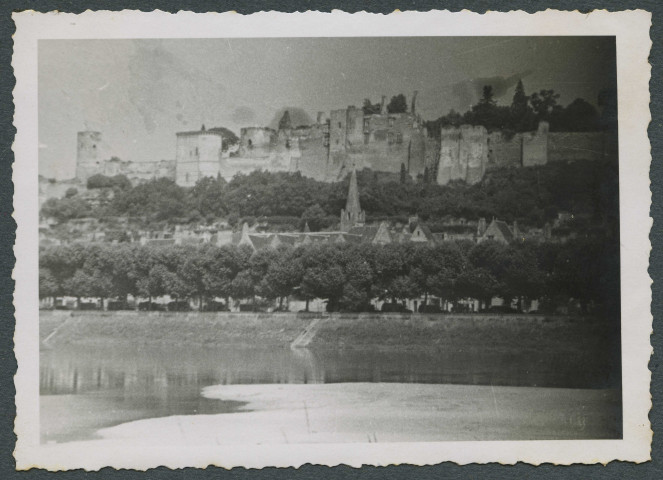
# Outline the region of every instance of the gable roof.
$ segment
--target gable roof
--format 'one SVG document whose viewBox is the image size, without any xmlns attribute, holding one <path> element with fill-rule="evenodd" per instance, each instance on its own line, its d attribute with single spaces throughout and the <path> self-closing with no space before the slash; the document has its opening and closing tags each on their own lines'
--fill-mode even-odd
<svg viewBox="0 0 663 480">
<path fill-rule="evenodd" d="M 409 239 L 411 241 L 421 241 L 422 236 L 424 240 L 431 243 L 435 241 L 432 233 L 426 225 L 419 223 L 415 228 L 412 233 Z"/>
<path fill-rule="evenodd" d="M 253 247 L 257 250 L 268 248 L 270 245 L 272 240 L 271 235 L 259 235 L 251 234 L 248 236 L 251 242 Z"/>
<path fill-rule="evenodd" d="M 497 220 L 495 222 L 496 227 L 499 229 L 505 240 L 509 241 L 509 242 L 513 240 L 513 234 L 506 222 Z"/>
<path fill-rule="evenodd" d="M 502 240 L 508 243 L 512 241 L 514 237 L 513 233 L 506 222 L 498 220 L 493 220 L 487 228 L 483 235 L 483 238 L 494 237 L 501 237 Z M 500 238 L 495 238 L 498 240 Z"/>
</svg>

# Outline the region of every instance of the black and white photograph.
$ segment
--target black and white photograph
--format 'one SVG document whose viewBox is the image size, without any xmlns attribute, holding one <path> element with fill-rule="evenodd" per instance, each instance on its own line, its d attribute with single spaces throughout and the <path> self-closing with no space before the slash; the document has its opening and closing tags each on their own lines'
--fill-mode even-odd
<svg viewBox="0 0 663 480">
<path fill-rule="evenodd" d="M 618 36 L 605 34 L 474 35 L 287 35 L 280 36 L 195 38 L 41 38 L 36 42 L 35 161 L 29 169 L 37 193 L 34 229 L 35 299 L 38 390 L 38 447 L 51 452 L 152 448 L 177 449 L 213 448 L 220 452 L 245 445 L 367 445 L 460 442 L 625 440 L 624 332 L 635 319 L 625 317 L 623 220 L 632 214 L 623 208 L 622 92 L 618 86 Z"/>
</svg>

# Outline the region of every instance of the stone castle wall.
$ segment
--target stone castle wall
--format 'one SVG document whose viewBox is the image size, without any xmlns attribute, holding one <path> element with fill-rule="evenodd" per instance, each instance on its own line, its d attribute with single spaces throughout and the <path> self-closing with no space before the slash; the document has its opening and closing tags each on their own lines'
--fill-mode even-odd
<svg viewBox="0 0 663 480">
<path fill-rule="evenodd" d="M 403 165 L 412 177 L 422 174 L 426 163 L 427 135 L 417 116 L 408 113 L 396 114 L 385 113 L 365 115 L 362 109 L 351 107 L 345 110 L 335 110 L 330 115 L 329 158 L 326 176 L 328 180 L 335 180 L 342 177 L 354 167 L 358 169 L 369 168 L 379 172 L 398 173 Z"/>
<path fill-rule="evenodd" d="M 440 154 L 438 169 L 437 182 L 442 185 L 454 180 L 462 180 L 470 184 L 477 183 L 482 179 L 488 164 L 488 134 L 485 128 L 481 126 L 474 126 L 464 125 L 459 128 L 443 128 L 441 133 Z"/>
<path fill-rule="evenodd" d="M 526 167 L 542 165 L 552 162 L 587 160 L 602 160 L 617 155 L 616 139 L 611 139 L 606 132 L 549 132 L 547 122 L 541 122 L 537 131 L 509 135 L 503 132 L 495 132 L 487 133 L 483 127 L 475 127 L 464 125 L 458 128 L 452 127 L 443 128 L 441 132 L 437 181 L 443 185 L 453 180 L 463 180 L 471 184 L 479 182 L 487 169 L 502 167 Z"/>
<path fill-rule="evenodd" d="M 527 132 L 522 134 L 522 166 L 526 167 L 530 166 L 545 165 L 548 161 L 549 126 L 547 122 L 540 122 L 537 132 Z"/>
<path fill-rule="evenodd" d="M 548 150 L 548 160 L 552 162 L 564 161 L 587 160 L 600 160 L 604 159 L 611 154 L 617 152 L 610 152 L 610 139 L 607 133 L 599 132 L 553 132 L 548 134 L 549 147 Z M 612 139 L 616 144 L 616 138 Z"/>
<path fill-rule="evenodd" d="M 379 113 L 366 116 L 361 108 L 352 107 L 331 111 L 328 120 L 321 113 L 314 125 L 276 131 L 268 128 L 256 127 L 242 128 L 238 152 L 221 156 L 222 137 L 219 133 L 206 131 L 177 133 L 176 161 L 134 162 L 104 157 L 100 132 L 79 132 L 78 139 L 76 178 L 83 184 L 93 174 L 126 175 L 134 184 L 158 177 L 174 178 L 180 186 L 193 186 L 201 177 L 222 175 L 228 181 L 237 173 L 249 173 L 256 170 L 301 172 L 305 176 L 321 181 L 337 181 L 354 169 L 368 168 L 381 173 L 400 174 L 402 164 L 411 177 L 417 179 L 427 167 L 441 185 L 453 180 L 462 180 L 471 184 L 479 182 L 487 169 L 499 167 L 517 167 L 543 165 L 549 162 L 603 159 L 617 155 L 617 139 L 604 132 L 550 132 L 544 121 L 535 132 L 509 134 L 502 132 L 487 132 L 484 127 L 464 125 L 458 128 L 442 128 L 440 141 L 427 134 L 418 116 L 409 113 L 399 114 Z"/>
<path fill-rule="evenodd" d="M 143 162 L 138 162 L 124 161 L 114 157 L 103 162 L 102 174 L 108 176 L 125 175 L 133 184 L 148 181 L 154 178 L 166 178 L 175 180 L 176 173 L 176 164 L 175 160 L 166 160 Z"/>
<path fill-rule="evenodd" d="M 521 166 L 522 144 L 522 134 L 516 134 L 510 137 L 501 132 L 490 132 L 488 139 L 488 145 L 489 149 L 488 158 L 488 166 L 517 167 Z"/>
</svg>

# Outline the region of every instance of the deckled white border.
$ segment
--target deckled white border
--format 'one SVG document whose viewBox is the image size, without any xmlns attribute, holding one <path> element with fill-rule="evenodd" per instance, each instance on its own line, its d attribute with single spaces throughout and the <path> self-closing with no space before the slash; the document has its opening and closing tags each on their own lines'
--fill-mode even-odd
<svg viewBox="0 0 663 480">
<path fill-rule="evenodd" d="M 95 470 L 105 466 L 142 469 L 164 465 L 172 468 L 216 466 L 230 467 L 299 466 L 306 463 L 338 465 L 434 464 L 449 460 L 460 464 L 495 462 L 510 464 L 520 461 L 536 464 L 606 463 L 613 460 L 645 461 L 650 458 L 651 431 L 648 415 L 651 406 L 649 360 L 652 351 L 649 339 L 652 326 L 650 279 L 647 272 L 650 248 L 649 231 L 651 227 L 649 169 L 651 158 L 647 128 L 649 121 L 650 37 L 651 14 L 642 10 L 623 12 L 595 11 L 589 14 L 548 10 L 534 14 L 490 12 L 482 15 L 470 12 L 396 12 L 390 15 L 305 12 L 292 14 L 262 12 L 246 16 L 231 12 L 207 14 L 121 11 L 76 14 L 20 12 L 13 15 L 17 27 L 13 63 L 17 83 L 14 91 L 16 136 L 14 173 L 16 234 L 15 303 L 17 324 L 15 338 L 18 373 L 15 379 L 17 412 L 15 428 L 18 438 L 15 453 L 17 468 L 84 469 Z M 397 443 L 371 444 L 269 445 L 196 448 L 169 448 L 115 449 L 107 452 L 64 445 L 48 449 L 39 445 L 38 292 L 38 233 L 37 39 L 42 38 L 199 38 L 240 37 L 387 36 L 613 35 L 617 36 L 619 115 L 623 378 L 624 400 L 624 440 Z"/>
</svg>

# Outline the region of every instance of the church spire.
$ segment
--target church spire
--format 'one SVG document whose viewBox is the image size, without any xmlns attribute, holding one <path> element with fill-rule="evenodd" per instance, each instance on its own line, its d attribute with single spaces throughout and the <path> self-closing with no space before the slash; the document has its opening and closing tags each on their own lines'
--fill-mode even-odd
<svg viewBox="0 0 663 480">
<path fill-rule="evenodd" d="M 359 196 L 356 171 L 353 166 L 350 179 L 348 195 L 346 203 L 346 208 L 341 211 L 341 231 L 348 231 L 355 226 L 362 226 L 365 222 L 365 212 L 361 210 L 359 199 Z"/>
<path fill-rule="evenodd" d="M 354 213 L 358 214 L 361 210 L 359 199 L 358 187 L 357 182 L 356 170 L 353 168 L 350 179 L 348 195 L 345 209 L 347 213 Z"/>
</svg>

